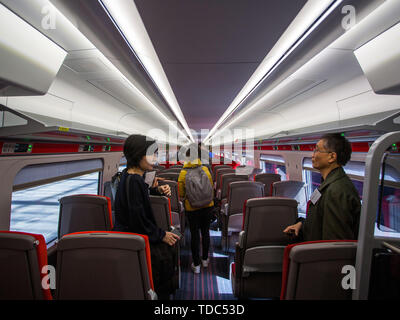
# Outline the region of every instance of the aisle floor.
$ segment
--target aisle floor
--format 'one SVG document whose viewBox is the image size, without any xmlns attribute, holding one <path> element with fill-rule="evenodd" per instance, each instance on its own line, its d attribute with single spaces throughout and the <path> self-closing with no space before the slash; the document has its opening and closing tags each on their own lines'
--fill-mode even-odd
<svg viewBox="0 0 400 320">
<path fill-rule="evenodd" d="M 208 268 L 201 268 L 200 274 L 193 274 L 191 267 L 192 260 L 190 246 L 190 232 L 187 227 L 185 234 L 186 241 L 185 246 L 181 246 L 181 288 L 177 290 L 174 299 L 179 300 L 231 300 L 236 298 L 233 296 L 230 275 L 230 264 L 233 262 L 234 256 L 233 248 L 230 252 L 225 252 L 221 247 L 221 231 L 216 231 L 210 230 L 210 247 L 209 256 L 210 262 Z M 231 247 L 234 240 L 235 239 L 231 239 Z"/>
</svg>

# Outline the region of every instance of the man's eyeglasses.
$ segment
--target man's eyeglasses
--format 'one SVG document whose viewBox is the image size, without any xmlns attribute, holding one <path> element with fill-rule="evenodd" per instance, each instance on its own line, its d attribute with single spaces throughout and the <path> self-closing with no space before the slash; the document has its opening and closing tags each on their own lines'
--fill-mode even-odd
<svg viewBox="0 0 400 320">
<path fill-rule="evenodd" d="M 323 151 L 319 150 L 317 147 L 313 149 L 313 153 L 317 153 L 315 152 L 322 153 L 332 153 L 332 151 Z"/>
</svg>

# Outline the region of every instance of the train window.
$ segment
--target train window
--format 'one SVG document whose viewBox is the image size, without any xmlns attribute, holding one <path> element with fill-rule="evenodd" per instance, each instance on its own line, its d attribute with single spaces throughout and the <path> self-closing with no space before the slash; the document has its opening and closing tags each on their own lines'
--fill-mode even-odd
<svg viewBox="0 0 400 320">
<path fill-rule="evenodd" d="M 241 160 L 241 164 L 243 165 L 250 166 L 254 166 L 254 156 L 251 154 L 249 154 L 243 153 Z"/>
<path fill-rule="evenodd" d="M 56 239 L 57 235 L 59 208 L 59 199 L 65 196 L 76 194 L 99 194 L 99 189 L 103 164 L 101 159 L 86 160 L 32 165 L 26 167 L 19 171 L 14 180 L 11 207 L 10 230 L 43 234 L 47 243 L 51 242 Z"/>
<path fill-rule="evenodd" d="M 320 186 L 322 178 L 321 174 L 318 172 L 307 169 L 303 169 L 303 181 L 305 182 L 306 186 L 306 195 L 307 201 L 309 200 L 313 192 Z"/>
<path fill-rule="evenodd" d="M 391 154 L 383 159 L 381 169 L 381 182 L 379 186 L 379 198 L 377 217 L 377 225 L 380 231 L 400 233 L 400 160 L 399 155 L 395 155 Z M 384 175 L 382 180 L 382 174 Z"/>
<path fill-rule="evenodd" d="M 303 181 L 307 184 L 306 189 L 307 199 L 309 199 L 314 190 L 320 186 L 322 177 L 319 172 L 313 169 L 311 158 L 305 158 L 303 162 Z M 354 161 L 349 161 L 343 169 L 350 178 L 358 192 L 361 200 L 362 198 L 363 184 L 363 180 L 365 168 L 364 162 Z"/>
<path fill-rule="evenodd" d="M 180 155 L 178 153 L 178 148 L 175 146 L 170 146 L 167 154 L 167 151 L 165 154 L 166 157 L 168 154 L 168 159 L 165 160 L 172 164 L 176 164 L 178 161 L 180 157 Z"/>
<path fill-rule="evenodd" d="M 159 149 L 158 152 L 158 163 L 161 164 L 165 164 L 167 161 L 167 153 L 165 149 Z"/>
<path fill-rule="evenodd" d="M 232 160 L 238 163 L 241 163 L 242 159 L 242 158 L 241 154 L 234 152 L 232 152 Z"/>
<path fill-rule="evenodd" d="M 283 181 L 287 180 L 285 161 L 282 156 L 268 155 L 261 155 L 260 157 L 261 167 L 262 171 L 263 169 L 263 173 L 272 173 L 279 174 L 281 177 L 281 181 Z"/>
<path fill-rule="evenodd" d="M 98 187 L 99 185 L 100 171 L 59 181 L 13 192 L 12 196 L 11 213 L 10 230 L 41 234 L 45 237 L 46 243 L 51 242 L 57 238 L 57 234 L 59 213 L 59 199 L 65 196 L 76 194 L 98 194 Z"/>
<path fill-rule="evenodd" d="M 118 171 L 123 171 L 127 166 L 127 161 L 125 157 L 122 157 L 120 160 L 119 168 Z"/>
<path fill-rule="evenodd" d="M 383 195 L 381 199 L 381 211 L 377 213 L 378 227 L 381 231 L 392 232 L 400 232 L 400 188 L 396 188 L 392 187 L 384 186 L 383 191 Z"/>
</svg>

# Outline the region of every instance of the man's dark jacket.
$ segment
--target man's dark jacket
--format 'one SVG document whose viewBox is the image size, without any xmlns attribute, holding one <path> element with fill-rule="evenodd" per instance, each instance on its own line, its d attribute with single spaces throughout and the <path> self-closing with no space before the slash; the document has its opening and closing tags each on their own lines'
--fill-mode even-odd
<svg viewBox="0 0 400 320">
<path fill-rule="evenodd" d="M 357 191 L 350 179 L 345 173 L 342 167 L 338 167 L 330 172 L 318 189 L 321 194 L 321 196 L 315 204 L 310 202 L 306 219 L 302 221 L 302 235 L 304 241 L 323 240 L 335 240 L 339 239 L 352 240 L 357 240 L 361 207 L 360 199 Z"/>
</svg>

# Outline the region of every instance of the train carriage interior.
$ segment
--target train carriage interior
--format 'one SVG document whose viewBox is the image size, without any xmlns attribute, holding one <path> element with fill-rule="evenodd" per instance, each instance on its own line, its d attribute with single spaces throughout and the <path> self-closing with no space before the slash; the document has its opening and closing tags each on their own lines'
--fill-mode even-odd
<svg viewBox="0 0 400 320">
<path fill-rule="evenodd" d="M 168 297 L 172 300 L 374 300 L 400 299 L 400 47 L 400 0 L 0 0 L 0 178 L 0 300 L 159 300 L 151 267 L 151 244 L 147 235 L 116 232 L 114 202 L 120 173 L 129 168 L 123 145 L 130 134 L 144 135 L 157 141 L 157 160 L 153 167 L 156 177 L 164 179 L 171 191 L 171 196 L 149 196 L 157 227 L 179 232 L 182 238 L 174 246 L 174 293 Z M 297 242 L 282 230 L 308 216 L 310 205 L 324 180 L 313 161 L 317 143 L 325 134 L 338 133 L 351 143 L 351 158 L 343 167 L 361 201 L 358 235 L 355 239 L 325 239 Z M 197 273 L 192 271 L 191 234 L 185 204 L 179 193 L 182 183 L 178 182 L 187 160 L 183 151 L 192 143 L 202 143 L 201 159 L 212 177 L 214 206 L 210 232 L 209 263 Z"/>
</svg>

